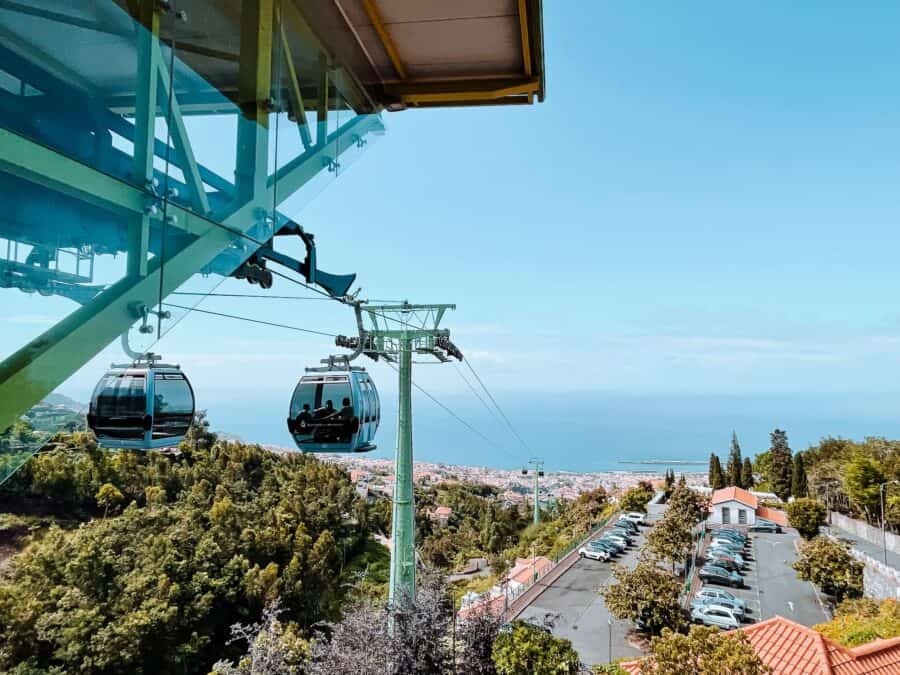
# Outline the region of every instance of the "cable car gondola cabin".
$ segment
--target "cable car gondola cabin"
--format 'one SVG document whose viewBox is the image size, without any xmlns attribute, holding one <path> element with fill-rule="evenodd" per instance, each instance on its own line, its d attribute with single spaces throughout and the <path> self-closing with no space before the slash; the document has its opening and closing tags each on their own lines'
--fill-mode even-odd
<svg viewBox="0 0 900 675">
<path fill-rule="evenodd" d="M 373 441 L 380 422 L 380 402 L 375 384 L 365 369 L 354 367 L 348 369 L 326 369 L 303 376 L 295 388 L 292 399 L 287 424 L 297 446 L 302 452 L 329 453 L 368 452 L 377 449 Z"/>
<path fill-rule="evenodd" d="M 88 424 L 95 434 L 101 447 L 146 450 L 174 446 L 183 440 L 193 420 L 195 405 L 194 393 L 187 378 L 178 366 L 149 362 L 137 361 L 130 365 L 114 365 L 99 382 L 92 397 L 87 418 Z"/>
</svg>

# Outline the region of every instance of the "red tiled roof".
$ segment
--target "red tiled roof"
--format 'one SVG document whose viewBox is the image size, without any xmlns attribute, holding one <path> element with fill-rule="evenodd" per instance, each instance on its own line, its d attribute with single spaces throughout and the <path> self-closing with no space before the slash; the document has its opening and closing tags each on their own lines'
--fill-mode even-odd
<svg viewBox="0 0 900 675">
<path fill-rule="evenodd" d="M 452 515 L 452 508 L 445 506 L 437 506 L 434 511 L 434 515 L 439 516 L 444 516 L 446 517 Z"/>
<path fill-rule="evenodd" d="M 816 631 L 780 616 L 775 617 L 742 629 L 756 652 L 765 664 L 771 667 L 776 675 L 892 675 L 900 673 L 900 637 L 875 641 L 850 649 L 844 647 Z M 641 659 L 618 664 L 622 669 L 633 675 L 639 675 Z"/>
<path fill-rule="evenodd" d="M 521 584 L 530 584 L 533 580 L 534 573 L 540 576 L 545 573 L 552 563 L 549 559 L 543 556 L 536 556 L 532 562 L 532 558 L 517 558 L 514 566 L 510 571 L 507 578 L 511 581 L 515 581 Z"/>
<path fill-rule="evenodd" d="M 457 616 L 463 621 L 470 616 L 484 612 L 489 614 L 498 615 L 504 612 L 506 608 L 506 595 L 500 595 L 493 598 L 476 603 L 464 608 L 460 609 Z"/>
<path fill-rule="evenodd" d="M 788 526 L 787 516 L 785 512 L 777 509 L 774 509 L 763 506 L 759 506 L 756 510 L 757 517 L 773 522 L 784 527 Z"/>
<path fill-rule="evenodd" d="M 739 487 L 728 487 L 717 490 L 712 493 L 711 500 L 711 504 L 717 504 L 728 501 L 737 501 L 742 503 L 755 510 L 758 505 L 758 498 L 749 492 Z"/>
</svg>

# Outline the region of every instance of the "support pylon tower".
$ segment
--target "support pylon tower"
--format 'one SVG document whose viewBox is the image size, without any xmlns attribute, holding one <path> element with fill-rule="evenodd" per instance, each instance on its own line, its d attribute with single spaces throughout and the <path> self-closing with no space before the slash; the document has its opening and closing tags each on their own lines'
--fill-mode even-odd
<svg viewBox="0 0 900 675">
<path fill-rule="evenodd" d="M 537 525 L 540 521 L 539 488 L 539 479 L 545 475 L 543 469 L 544 463 L 543 459 L 535 457 L 529 460 L 528 464 L 532 467 L 532 471 L 534 475 L 534 493 L 533 516 L 533 523 Z M 522 472 L 527 473 L 527 469 Z"/>
<path fill-rule="evenodd" d="M 450 340 L 449 330 L 439 328 L 445 312 L 456 308 L 451 304 L 410 304 L 406 302 L 398 305 L 362 306 L 362 311 L 367 314 L 372 327 L 362 332 L 363 352 L 374 359 L 382 358 L 397 365 L 399 376 L 399 403 L 391 536 L 392 543 L 389 592 L 389 603 L 409 601 L 415 598 L 416 587 L 415 532 L 415 511 L 413 487 L 412 398 L 412 368 L 414 355 L 429 356 L 446 363 L 452 357 L 462 361 L 462 354 Z M 339 338 L 339 346 L 356 346 L 355 338 Z"/>
</svg>

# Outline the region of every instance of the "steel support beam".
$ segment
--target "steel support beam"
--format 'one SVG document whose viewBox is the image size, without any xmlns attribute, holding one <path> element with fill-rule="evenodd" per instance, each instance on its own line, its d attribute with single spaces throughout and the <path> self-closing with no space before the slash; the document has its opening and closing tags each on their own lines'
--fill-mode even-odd
<svg viewBox="0 0 900 675">
<path fill-rule="evenodd" d="M 160 17 L 154 0 L 142 0 L 138 8 L 137 43 L 137 64 L 133 169 L 134 179 L 138 185 L 146 185 L 154 178 L 155 125 L 157 108 L 157 84 L 160 56 L 159 43 Z M 129 220 L 127 263 L 127 275 L 142 277 L 146 275 L 149 250 L 150 214 L 142 213 Z"/>
<path fill-rule="evenodd" d="M 195 240 L 166 258 L 162 290 L 160 296 L 160 271 L 157 259 L 150 260 L 145 277 L 127 276 L 0 363 L 0 429 L 6 429 L 26 410 L 41 400 L 131 326 L 135 319 L 131 309 L 136 303 L 150 306 L 160 301 L 228 249 L 239 245 L 247 257 L 262 244 L 243 235 L 259 225 L 258 208 L 271 208 L 275 201 L 274 180 L 272 176 L 258 198 L 234 208 L 217 224 L 171 203 L 167 204 L 167 213 L 176 217 L 176 227 L 196 236 Z M 4 129 L 0 128 L 0 170 L 66 194 L 129 216 L 143 213 L 150 194 Z M 353 145 L 343 139 L 382 129 L 380 119 L 374 115 L 355 118 L 329 137 L 324 144 L 282 168 L 279 174 L 278 200 L 283 201 L 323 169 L 323 161 L 336 157 Z"/>
<path fill-rule="evenodd" d="M 391 540 L 392 544 L 388 603 L 393 606 L 402 605 L 414 600 L 416 593 L 415 544 L 415 510 L 413 488 L 412 405 L 412 338 L 403 338 L 400 342 L 399 365 L 399 400 L 397 441 L 395 457 L 395 475 L 392 516 Z"/>
</svg>

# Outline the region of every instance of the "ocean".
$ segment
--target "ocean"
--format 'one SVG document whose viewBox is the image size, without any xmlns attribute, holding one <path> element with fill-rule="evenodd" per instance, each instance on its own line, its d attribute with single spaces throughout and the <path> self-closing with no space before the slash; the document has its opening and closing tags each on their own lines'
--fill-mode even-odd
<svg viewBox="0 0 900 675">
<path fill-rule="evenodd" d="M 475 399 L 452 396 L 441 397 L 441 401 L 492 442 L 483 439 L 418 393 L 414 400 L 414 454 L 421 461 L 512 469 L 522 466 L 532 456 L 544 457 L 547 469 L 583 472 L 653 470 L 662 473 L 668 465 L 679 471 L 705 471 L 710 452 L 727 455 L 733 430 L 737 433 L 745 457 L 767 449 L 771 430 L 785 428 L 793 450 L 801 450 L 829 435 L 860 439 L 866 436 L 900 437 L 900 394 L 738 396 L 661 394 L 635 395 L 589 393 L 494 393 L 524 443 Z M 207 408 L 212 427 L 252 442 L 294 447 L 286 428 L 287 401 L 258 399 L 239 401 L 209 399 L 198 401 L 198 406 Z M 383 397 L 384 414 L 377 438 L 378 448 L 369 457 L 392 457 L 396 435 L 396 404 L 387 393 Z"/>
</svg>

